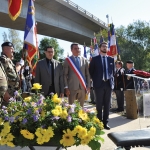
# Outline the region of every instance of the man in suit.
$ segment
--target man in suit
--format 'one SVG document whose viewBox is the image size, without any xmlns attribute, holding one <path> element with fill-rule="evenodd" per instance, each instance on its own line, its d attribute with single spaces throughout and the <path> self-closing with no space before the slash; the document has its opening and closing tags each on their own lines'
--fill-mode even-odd
<svg viewBox="0 0 150 150">
<path fill-rule="evenodd" d="M 45 49 L 45 54 L 46 58 L 43 59 L 38 61 L 36 68 L 35 83 L 40 83 L 42 86 L 42 92 L 44 92 L 44 96 L 47 96 L 51 94 L 49 93 L 57 93 L 58 95 L 58 96 L 62 97 L 64 93 L 63 77 L 62 70 L 62 64 L 58 61 L 54 59 L 53 60 L 54 52 L 54 48 L 51 46 L 50 46 Z"/>
<path fill-rule="evenodd" d="M 123 67 L 122 69 L 123 63 L 122 61 L 116 61 L 115 66 L 116 64 L 116 70 L 114 78 L 115 76 L 115 85 L 114 90 L 116 94 L 117 102 L 118 107 L 115 111 L 119 112 L 124 111 L 124 96 L 125 82 L 124 73 L 125 75 L 125 70 Z"/>
<path fill-rule="evenodd" d="M 134 74 L 133 71 L 135 71 L 134 66 L 134 62 L 132 60 L 128 60 L 126 63 L 126 65 L 127 69 L 126 74 Z M 126 89 L 134 89 L 134 82 L 133 77 L 127 76 L 126 75 L 126 79 L 125 86 L 126 84 Z"/>
<path fill-rule="evenodd" d="M 73 43 L 72 45 L 71 43 L 71 48 L 72 56 L 65 59 L 64 64 L 63 70 L 64 82 L 65 93 L 69 99 L 69 104 L 75 103 L 74 102 L 74 100 L 78 99 L 78 102 L 79 100 L 81 107 L 82 105 L 83 107 L 86 94 L 90 92 L 90 77 L 88 69 L 88 62 L 86 58 L 80 56 L 80 49 L 78 44 L 77 43 Z M 81 78 L 79 78 L 79 77 L 76 73 L 74 69 L 76 69 L 79 73 L 80 76 L 81 74 Z M 72 68 L 71 62 L 75 67 L 76 68 Z M 80 79 L 82 78 L 84 80 L 81 81 Z M 84 83 L 85 83 L 85 87 L 83 84 Z M 81 82 L 83 81 L 83 83 Z"/>
<path fill-rule="evenodd" d="M 96 99 L 96 108 L 98 113 L 97 116 L 102 122 L 103 120 L 104 128 L 108 130 L 110 129 L 110 128 L 108 124 L 109 114 L 110 104 L 111 98 L 111 94 L 112 90 L 114 87 L 114 58 L 107 56 L 108 46 L 109 45 L 105 42 L 103 42 L 99 45 L 100 51 L 100 55 L 97 56 L 92 58 L 92 60 L 90 63 L 89 70 L 91 77 L 93 81 L 93 86 L 95 91 Z M 103 108 L 103 116 L 102 113 L 102 106 Z"/>
</svg>

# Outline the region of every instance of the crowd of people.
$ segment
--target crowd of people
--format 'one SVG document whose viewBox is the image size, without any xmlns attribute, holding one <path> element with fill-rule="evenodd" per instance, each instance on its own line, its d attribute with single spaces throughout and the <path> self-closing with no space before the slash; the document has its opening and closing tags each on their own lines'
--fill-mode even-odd
<svg viewBox="0 0 150 150">
<path fill-rule="evenodd" d="M 114 58 L 107 55 L 108 47 L 107 42 L 102 42 L 99 46 L 99 55 L 90 59 L 90 62 L 85 58 L 81 56 L 80 48 L 78 43 L 73 43 L 70 48 L 72 53 L 72 56 L 66 58 L 63 64 L 53 58 L 55 50 L 51 45 L 45 49 L 45 58 L 37 62 L 35 77 L 33 77 L 31 73 L 32 71 L 30 67 L 22 61 L 18 62 L 14 65 L 12 61 L 14 56 L 14 45 L 10 42 L 6 42 L 1 45 L 2 47 L 2 54 L 0 58 L 0 87 L 1 105 L 6 105 L 9 103 L 9 99 L 14 96 L 14 92 L 17 90 L 22 89 L 22 92 L 30 92 L 33 83 L 38 83 L 42 85 L 42 92 L 44 96 L 49 96 L 53 93 L 57 93 L 61 97 L 67 96 L 69 104 L 73 104 L 75 100 L 79 101 L 81 106 L 83 107 L 86 95 L 90 93 L 91 103 L 96 104 L 97 113 L 97 117 L 103 122 L 104 128 L 109 130 L 110 128 L 108 124 L 109 114 L 111 99 L 112 89 L 116 94 L 118 107 L 115 111 L 119 112 L 124 110 L 124 90 L 129 89 L 134 89 L 134 82 L 132 77 L 127 74 L 133 74 L 134 68 L 134 62 L 130 60 L 126 62 L 127 71 L 123 67 L 123 62 L 119 60 L 119 61 L 114 62 Z M 149 88 L 148 84 L 143 81 L 142 85 L 140 80 L 140 85 L 145 89 Z"/>
</svg>

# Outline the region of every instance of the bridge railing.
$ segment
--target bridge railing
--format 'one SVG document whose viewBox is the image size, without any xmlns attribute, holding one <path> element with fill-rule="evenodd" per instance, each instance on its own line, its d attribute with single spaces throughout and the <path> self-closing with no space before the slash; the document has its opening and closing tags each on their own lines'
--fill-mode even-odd
<svg viewBox="0 0 150 150">
<path fill-rule="evenodd" d="M 62 0 L 66 2 L 73 7 L 77 9 L 81 12 L 85 14 L 89 17 L 90 17 L 94 20 L 98 22 L 106 27 L 108 27 L 107 24 L 92 14 L 81 7 L 76 4 L 70 0 Z"/>
</svg>

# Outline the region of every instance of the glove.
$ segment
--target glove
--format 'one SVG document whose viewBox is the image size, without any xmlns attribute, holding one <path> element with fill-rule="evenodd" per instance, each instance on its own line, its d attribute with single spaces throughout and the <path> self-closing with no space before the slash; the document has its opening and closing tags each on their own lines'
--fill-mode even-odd
<svg viewBox="0 0 150 150">
<path fill-rule="evenodd" d="M 124 74 L 124 69 L 122 67 L 120 70 L 121 74 Z"/>
<path fill-rule="evenodd" d="M 24 60 L 22 58 L 19 63 L 20 63 L 21 66 L 24 66 Z"/>
</svg>

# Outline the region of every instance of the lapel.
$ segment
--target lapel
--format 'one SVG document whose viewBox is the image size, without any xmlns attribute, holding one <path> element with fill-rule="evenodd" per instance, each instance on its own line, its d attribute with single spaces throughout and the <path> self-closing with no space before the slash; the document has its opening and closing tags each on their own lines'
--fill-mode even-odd
<svg viewBox="0 0 150 150">
<path fill-rule="evenodd" d="M 103 72 L 103 64 L 102 60 L 103 62 L 101 55 L 99 55 L 100 61 L 102 63 L 98 63 L 100 64 L 100 69 L 101 67 Z"/>
<path fill-rule="evenodd" d="M 43 63 L 48 73 L 50 73 L 49 70 L 48 65 L 46 59 L 46 57 L 43 61 Z"/>
</svg>

